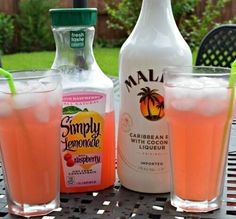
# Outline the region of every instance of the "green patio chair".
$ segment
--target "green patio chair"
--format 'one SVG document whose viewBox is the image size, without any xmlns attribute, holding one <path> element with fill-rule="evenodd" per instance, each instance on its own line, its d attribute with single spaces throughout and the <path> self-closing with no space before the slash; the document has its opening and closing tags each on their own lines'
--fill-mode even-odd
<svg viewBox="0 0 236 219">
<path fill-rule="evenodd" d="M 212 30 L 205 36 L 200 45 L 196 61 L 196 65 L 201 66 L 211 66 L 226 67 L 231 68 L 231 65 L 236 58 L 236 24 L 226 24 L 218 27 Z M 233 120 L 233 124 L 236 125 L 236 113 Z"/>
<path fill-rule="evenodd" d="M 222 25 L 214 29 L 207 34 L 202 41 L 198 52 L 196 61 L 196 65 L 205 66 L 214 66 L 227 67 L 231 67 L 231 63 L 236 59 L 236 24 L 225 24 L 227 25 Z"/>
</svg>

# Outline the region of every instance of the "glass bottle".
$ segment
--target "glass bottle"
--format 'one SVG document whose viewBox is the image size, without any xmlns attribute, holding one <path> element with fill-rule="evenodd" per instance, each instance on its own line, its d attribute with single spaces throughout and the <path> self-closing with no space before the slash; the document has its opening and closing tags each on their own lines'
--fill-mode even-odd
<svg viewBox="0 0 236 219">
<path fill-rule="evenodd" d="M 113 185 L 115 178 L 115 134 L 114 115 L 113 92 L 113 85 L 112 80 L 103 73 L 97 64 L 93 52 L 93 43 L 95 30 L 94 25 L 96 24 L 97 10 L 90 8 L 74 8 L 72 9 L 51 9 L 50 12 L 52 19 L 52 29 L 56 45 L 56 53 L 52 68 L 61 69 L 63 76 L 63 115 L 61 123 L 61 192 L 80 192 L 100 190 Z"/>
<path fill-rule="evenodd" d="M 176 65 L 186 65 L 191 66 L 192 62 L 192 56 L 191 51 L 181 35 L 178 29 L 173 16 L 171 5 L 171 0 L 143 0 L 141 12 L 135 27 L 131 34 L 123 45 L 120 52 L 119 73 L 119 77 L 121 89 L 121 100 L 119 118 L 118 143 L 118 175 L 122 185 L 129 189 L 141 192 L 150 193 L 162 193 L 170 191 L 169 146 L 168 128 L 165 116 L 163 92 L 163 66 Z"/>
</svg>

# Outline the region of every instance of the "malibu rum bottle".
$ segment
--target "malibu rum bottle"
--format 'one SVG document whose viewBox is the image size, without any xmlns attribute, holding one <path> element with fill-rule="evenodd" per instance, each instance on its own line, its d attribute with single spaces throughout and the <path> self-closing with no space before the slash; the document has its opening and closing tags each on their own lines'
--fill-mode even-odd
<svg viewBox="0 0 236 219">
<path fill-rule="evenodd" d="M 141 192 L 150 193 L 164 193 L 170 191 L 169 141 L 167 122 L 165 116 L 165 108 L 163 94 L 163 67 L 173 65 L 192 65 L 192 58 L 191 51 L 181 35 L 178 29 L 173 16 L 171 5 L 171 0 L 143 0 L 140 16 L 134 29 L 131 34 L 122 47 L 120 52 L 119 75 L 121 90 L 121 101 L 119 119 L 118 144 L 118 175 L 122 185 L 129 189 Z"/>
</svg>

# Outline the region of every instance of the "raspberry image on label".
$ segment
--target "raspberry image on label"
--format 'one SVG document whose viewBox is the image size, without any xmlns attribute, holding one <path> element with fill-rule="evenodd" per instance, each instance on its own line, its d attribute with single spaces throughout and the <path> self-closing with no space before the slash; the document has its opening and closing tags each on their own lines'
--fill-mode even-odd
<svg viewBox="0 0 236 219">
<path fill-rule="evenodd" d="M 64 156 L 64 160 L 67 161 L 70 159 L 72 159 L 72 155 L 70 153 L 66 153 Z"/>
<path fill-rule="evenodd" d="M 69 159 L 69 161 L 68 159 L 66 165 L 69 167 L 73 167 L 74 166 L 74 162 L 73 159 Z"/>
</svg>

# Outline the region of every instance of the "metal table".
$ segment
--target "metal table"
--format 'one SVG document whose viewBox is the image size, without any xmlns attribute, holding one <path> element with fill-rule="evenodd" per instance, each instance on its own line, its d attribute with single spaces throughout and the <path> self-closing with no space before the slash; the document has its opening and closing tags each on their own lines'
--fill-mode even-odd
<svg viewBox="0 0 236 219">
<path fill-rule="evenodd" d="M 230 147 L 230 152 L 228 156 L 228 160 L 226 176 L 224 189 L 223 202 L 221 209 L 206 213 L 185 213 L 180 211 L 172 206 L 170 205 L 169 194 L 147 194 L 130 191 L 121 186 L 118 179 L 117 180 L 113 187 L 97 192 L 70 194 L 61 194 L 61 207 L 47 216 L 34 218 L 51 219 L 100 219 L 98 218 L 107 219 L 124 219 L 128 218 L 141 219 L 149 219 L 147 218 L 156 219 L 231 219 L 236 218 L 236 152 L 233 151 L 236 150 L 236 122 L 232 128 Z M 8 214 L 5 192 L 5 186 L 3 178 L 2 170 L 0 167 L 0 218 L 19 218 L 19 217 Z M 116 109 L 119 103 L 118 88 L 118 83 L 117 79 L 114 79 L 115 85 L 115 91 Z"/>
</svg>

